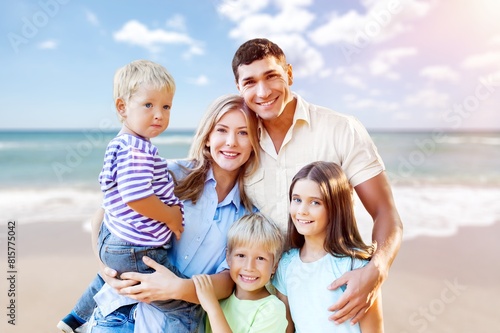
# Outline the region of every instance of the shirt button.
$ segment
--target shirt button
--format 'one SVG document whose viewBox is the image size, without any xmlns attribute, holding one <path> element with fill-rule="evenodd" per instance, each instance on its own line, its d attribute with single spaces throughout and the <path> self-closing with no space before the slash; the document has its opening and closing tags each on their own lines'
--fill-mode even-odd
<svg viewBox="0 0 500 333">
<path fill-rule="evenodd" d="M 187 255 L 183 258 L 186 260 L 190 257 Z"/>
<path fill-rule="evenodd" d="M 197 239 L 198 243 L 200 241 L 200 237 L 198 237 Z"/>
</svg>

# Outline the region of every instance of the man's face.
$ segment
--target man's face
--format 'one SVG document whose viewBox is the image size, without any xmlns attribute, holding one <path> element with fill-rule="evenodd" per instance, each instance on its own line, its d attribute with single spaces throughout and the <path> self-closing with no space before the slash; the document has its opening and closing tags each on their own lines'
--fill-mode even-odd
<svg viewBox="0 0 500 333">
<path fill-rule="evenodd" d="M 286 70 L 278 63 L 276 58 L 270 56 L 263 59 L 255 61 L 247 65 L 240 65 L 238 68 L 239 79 L 237 83 L 237 87 L 246 104 L 264 121 L 276 119 L 284 110 L 286 106 L 293 98 L 290 88 L 292 81 L 292 70 L 291 65 L 286 65 Z"/>
</svg>

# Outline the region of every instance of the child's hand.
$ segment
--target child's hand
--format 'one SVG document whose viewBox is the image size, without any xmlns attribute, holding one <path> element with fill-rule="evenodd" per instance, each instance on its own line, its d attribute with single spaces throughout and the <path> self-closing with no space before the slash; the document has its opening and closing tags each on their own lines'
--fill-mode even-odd
<svg viewBox="0 0 500 333">
<path fill-rule="evenodd" d="M 205 274 L 200 275 L 193 275 L 192 277 L 196 290 L 197 295 L 200 303 L 207 313 L 212 309 L 219 307 L 219 303 L 215 293 L 211 278 Z"/>
<path fill-rule="evenodd" d="M 173 228 L 175 229 L 169 228 L 174 234 L 177 240 L 180 240 L 181 236 L 181 234 L 184 230 L 184 226 L 181 225 L 180 228 Z"/>
<path fill-rule="evenodd" d="M 177 240 L 180 240 L 181 236 L 181 234 L 184 230 L 183 218 L 181 208 L 177 205 L 173 205 L 175 206 L 166 206 L 174 212 L 174 218 L 165 223 L 175 236 Z"/>
</svg>

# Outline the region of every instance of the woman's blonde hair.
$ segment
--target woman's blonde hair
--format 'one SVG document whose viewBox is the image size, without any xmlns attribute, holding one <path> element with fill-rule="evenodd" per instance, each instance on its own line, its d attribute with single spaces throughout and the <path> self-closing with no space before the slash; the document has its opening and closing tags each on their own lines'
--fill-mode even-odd
<svg viewBox="0 0 500 333">
<path fill-rule="evenodd" d="M 242 97 L 234 94 L 228 94 L 220 97 L 213 101 L 205 113 L 199 125 L 189 152 L 188 159 L 193 160 L 190 166 L 186 171 L 187 176 L 178 182 L 175 188 L 175 194 L 182 200 L 190 199 L 194 204 L 202 194 L 207 173 L 213 162 L 209 147 L 206 146 L 210 135 L 215 126 L 226 113 L 235 110 L 241 111 L 246 120 L 248 133 L 252 149 L 249 159 L 241 167 L 239 171 L 237 180 L 239 184 L 240 193 L 240 197 L 246 209 L 252 211 L 252 204 L 250 200 L 244 192 L 243 183 L 244 177 L 252 174 L 258 166 L 259 154 L 259 146 L 257 132 L 257 118 L 254 112 L 246 106 Z"/>
</svg>

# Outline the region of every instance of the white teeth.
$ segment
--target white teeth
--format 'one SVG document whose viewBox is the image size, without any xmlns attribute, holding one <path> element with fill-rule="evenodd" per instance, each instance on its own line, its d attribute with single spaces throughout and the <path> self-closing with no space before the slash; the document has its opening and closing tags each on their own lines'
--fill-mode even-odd
<svg viewBox="0 0 500 333">
<path fill-rule="evenodd" d="M 274 101 L 273 99 L 273 101 L 265 102 L 260 103 L 261 106 L 267 106 L 271 105 Z"/>
<path fill-rule="evenodd" d="M 241 275 L 242 278 L 246 280 L 254 281 L 257 280 L 257 277 L 249 277 Z"/>
<path fill-rule="evenodd" d="M 230 157 L 234 157 L 237 156 L 237 153 L 222 152 L 222 154 Z"/>
<path fill-rule="evenodd" d="M 313 222 L 310 220 L 300 220 L 298 219 L 297 221 L 302 224 L 308 224 Z"/>
</svg>

